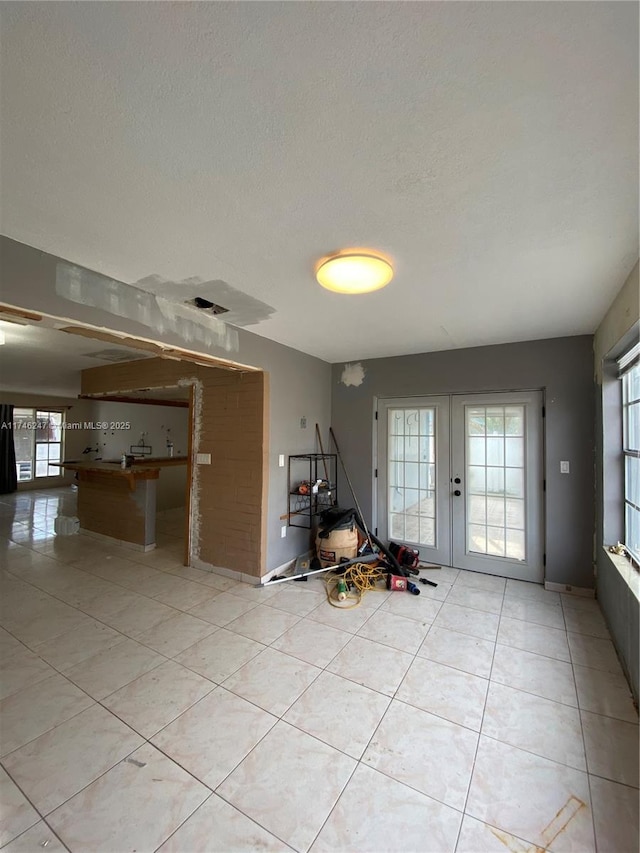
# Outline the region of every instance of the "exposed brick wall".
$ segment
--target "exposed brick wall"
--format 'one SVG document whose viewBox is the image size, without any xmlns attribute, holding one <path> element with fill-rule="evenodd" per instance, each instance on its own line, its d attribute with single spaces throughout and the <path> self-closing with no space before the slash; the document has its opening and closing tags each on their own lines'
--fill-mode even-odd
<svg viewBox="0 0 640 853">
<path fill-rule="evenodd" d="M 185 379 L 198 379 L 202 389 L 202 403 L 198 442 L 193 448 L 193 458 L 197 452 L 211 453 L 211 465 L 198 465 L 198 493 L 195 506 L 201 517 L 196 541 L 192 542 L 192 551 L 204 562 L 258 577 L 265 572 L 268 469 L 268 377 L 262 372 L 235 372 L 157 358 L 86 369 L 82 374 L 82 394 L 93 394 L 128 392 L 147 388 L 172 386 Z"/>
</svg>

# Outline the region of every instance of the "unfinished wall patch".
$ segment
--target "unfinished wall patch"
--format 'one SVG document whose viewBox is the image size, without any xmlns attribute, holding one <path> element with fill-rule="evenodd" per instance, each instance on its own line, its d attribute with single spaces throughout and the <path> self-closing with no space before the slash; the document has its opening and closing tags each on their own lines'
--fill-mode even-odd
<svg viewBox="0 0 640 853">
<path fill-rule="evenodd" d="M 206 281 L 196 277 L 177 282 L 168 280 L 155 274 L 136 281 L 136 286 L 155 295 L 160 298 L 168 300 L 172 305 L 192 302 L 196 297 L 226 308 L 224 321 L 234 326 L 243 327 L 254 325 L 268 318 L 276 312 L 274 308 L 233 287 L 223 280 L 214 280 Z"/>
<path fill-rule="evenodd" d="M 190 504 L 190 546 L 189 563 L 191 564 L 193 558 L 200 558 L 200 531 L 201 525 L 200 502 L 200 471 L 198 465 L 192 464 L 191 469 Z M 178 387 L 193 387 L 192 438 L 192 456 L 194 460 L 199 448 L 202 425 L 203 399 L 203 390 L 204 386 L 202 380 L 192 377 L 178 379 Z"/>
<path fill-rule="evenodd" d="M 63 261 L 56 263 L 56 293 L 63 298 L 79 304 L 103 310 L 113 315 L 133 320 L 159 333 L 174 332 L 186 343 L 220 347 L 226 351 L 239 351 L 238 332 L 224 321 L 212 315 L 204 316 L 193 306 L 188 306 L 132 285 L 126 284 Z"/>
<path fill-rule="evenodd" d="M 341 377 L 341 383 L 346 386 L 359 386 L 363 383 L 365 376 L 365 370 L 361 363 L 347 363 L 344 368 Z"/>
</svg>

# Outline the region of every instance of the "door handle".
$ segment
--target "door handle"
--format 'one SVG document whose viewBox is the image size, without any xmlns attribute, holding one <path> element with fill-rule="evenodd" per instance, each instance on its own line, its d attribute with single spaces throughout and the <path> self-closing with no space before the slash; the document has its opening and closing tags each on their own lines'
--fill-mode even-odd
<svg viewBox="0 0 640 853">
<path fill-rule="evenodd" d="M 459 484 L 461 483 L 461 481 L 460 477 L 456 477 L 454 480 L 454 483 Z"/>
<path fill-rule="evenodd" d="M 456 489 L 453 494 L 457 497 L 460 496 L 461 496 L 461 491 L 458 489 Z"/>
</svg>

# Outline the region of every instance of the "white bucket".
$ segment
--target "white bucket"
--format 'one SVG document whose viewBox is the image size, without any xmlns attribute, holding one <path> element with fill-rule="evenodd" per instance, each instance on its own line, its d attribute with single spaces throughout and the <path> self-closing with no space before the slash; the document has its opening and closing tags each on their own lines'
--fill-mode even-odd
<svg viewBox="0 0 640 853">
<path fill-rule="evenodd" d="M 78 517 L 57 516 L 54 521 L 54 530 L 57 535 L 70 535 L 78 533 L 80 525 Z"/>
</svg>

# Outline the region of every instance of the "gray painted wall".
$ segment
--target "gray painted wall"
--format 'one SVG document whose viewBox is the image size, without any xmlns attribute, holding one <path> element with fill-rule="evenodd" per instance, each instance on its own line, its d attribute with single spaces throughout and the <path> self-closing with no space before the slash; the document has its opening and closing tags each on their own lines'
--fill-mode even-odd
<svg viewBox="0 0 640 853">
<path fill-rule="evenodd" d="M 640 696 L 640 607 L 637 578 L 629 570 L 629 565 L 624 558 L 616 557 L 606 552 L 606 547 L 624 539 L 623 495 L 624 491 L 623 468 L 621 452 L 622 419 L 621 414 L 621 390 L 614 359 L 639 339 L 640 287 L 639 268 L 637 263 L 599 326 L 594 339 L 594 351 L 596 383 L 596 540 L 597 596 L 620 659 L 637 702 Z"/>
<path fill-rule="evenodd" d="M 366 519 L 372 520 L 373 413 L 375 397 L 409 396 L 528 389 L 543 389 L 546 398 L 545 467 L 547 486 L 545 508 L 546 530 L 546 581 L 586 588 L 593 588 L 594 474 L 594 396 L 592 336 L 580 336 L 363 361 L 365 376 L 362 385 L 348 387 L 340 382 L 344 364 L 333 364 L 332 391 L 332 421 L 344 459 Z M 560 460 L 570 460 L 571 475 L 560 475 Z M 341 503 L 347 499 L 346 486 L 341 484 Z M 382 325 L 377 334 L 385 334 Z"/>
<path fill-rule="evenodd" d="M 55 293 L 56 263 L 61 259 L 0 235 L 0 299 L 8 304 L 176 346 L 181 346 L 262 369 L 269 373 L 270 396 L 269 485 L 266 571 L 276 568 L 308 549 L 310 538 L 306 531 L 288 527 L 286 539 L 281 538 L 281 526 L 287 523 L 279 518 L 288 511 L 286 475 L 287 468 L 278 468 L 278 455 L 316 451 L 315 422 L 319 423 L 323 433 L 323 440 L 327 442 L 331 401 L 330 381 L 331 369 L 328 363 L 242 329 L 238 329 L 239 349 L 230 353 L 219 347 L 189 346 L 177 334 L 156 332 L 137 322 L 63 299 Z M 300 429 L 300 419 L 307 417 L 307 429 Z"/>
</svg>

